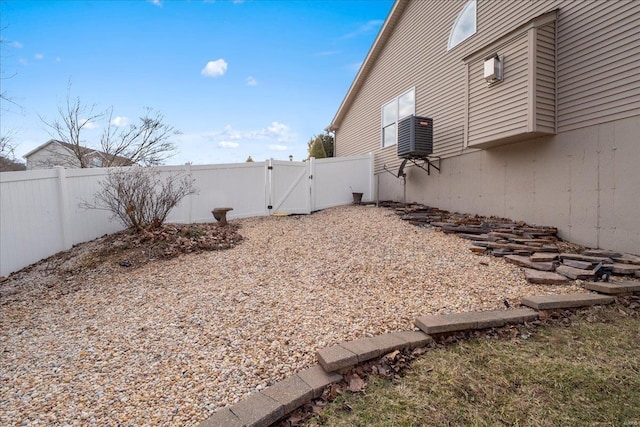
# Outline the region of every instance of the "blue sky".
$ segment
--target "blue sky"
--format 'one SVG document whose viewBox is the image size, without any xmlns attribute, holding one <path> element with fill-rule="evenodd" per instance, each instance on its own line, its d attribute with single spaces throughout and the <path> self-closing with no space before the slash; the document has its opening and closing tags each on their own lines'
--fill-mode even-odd
<svg viewBox="0 0 640 427">
<path fill-rule="evenodd" d="M 339 0 L 309 1 L 232 0 L 92 1 L 19 1 L 5 0 L 0 3 L 2 35 L 2 89 L 17 105 L 3 103 L 0 130 L 3 135 L 11 131 L 20 157 L 51 138 L 38 115 L 50 121 L 57 118 L 57 107 L 66 100 L 68 82 L 72 84 L 71 95 L 100 111 L 113 106 L 114 124 L 125 125 L 141 116 L 147 106 L 164 113 L 166 122 L 182 132 L 175 140 L 179 152 L 167 164 L 199 164 L 243 162 L 250 154 L 256 162 L 270 158 L 301 160 L 307 156 L 307 141 L 330 123 L 393 4 L 392 0 L 359 1 Z M 100 122 L 84 133 L 89 146 L 96 144 L 107 122 Z"/>
</svg>

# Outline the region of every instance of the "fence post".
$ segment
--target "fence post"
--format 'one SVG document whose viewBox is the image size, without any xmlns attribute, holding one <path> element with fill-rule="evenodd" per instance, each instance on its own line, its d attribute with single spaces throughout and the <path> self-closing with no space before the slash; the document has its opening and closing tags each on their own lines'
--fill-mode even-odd
<svg viewBox="0 0 640 427">
<path fill-rule="evenodd" d="M 72 246 L 69 235 L 69 227 L 68 220 L 69 222 L 68 207 L 68 195 L 66 177 L 66 171 L 64 167 L 60 166 L 56 166 L 58 183 L 58 205 L 59 207 L 58 212 L 60 216 L 61 243 L 64 250 L 68 249 Z"/>
<path fill-rule="evenodd" d="M 369 152 L 368 154 L 369 158 L 369 169 L 368 173 L 369 181 L 369 193 L 372 201 L 376 200 L 374 201 L 378 202 L 377 197 L 377 195 L 374 199 L 375 185 L 374 179 L 375 163 L 374 159 L 375 160 L 373 152 Z"/>
<path fill-rule="evenodd" d="M 193 221 L 192 217 L 193 201 L 193 194 L 189 194 L 188 197 L 188 211 L 187 216 L 188 214 L 187 223 L 192 225 Z M 185 168 L 186 174 L 188 179 L 191 179 L 191 164 L 192 163 L 189 162 L 185 163 Z"/>
</svg>

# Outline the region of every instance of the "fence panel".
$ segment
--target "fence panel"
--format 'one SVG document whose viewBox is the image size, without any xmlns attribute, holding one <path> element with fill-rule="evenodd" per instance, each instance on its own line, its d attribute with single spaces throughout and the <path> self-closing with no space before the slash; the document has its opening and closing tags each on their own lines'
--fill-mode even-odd
<svg viewBox="0 0 640 427">
<path fill-rule="evenodd" d="M 373 154 L 366 155 L 320 159 L 316 159 L 314 163 L 313 180 L 314 205 L 312 210 L 320 210 L 335 206 L 348 204 L 353 201 L 352 192 L 363 193 L 362 202 L 372 201 L 374 192 L 373 179 Z"/>
<path fill-rule="evenodd" d="M 314 210 L 351 203 L 351 190 L 365 193 L 362 200 L 371 200 L 373 193 L 372 155 L 293 162 L 276 161 L 235 164 L 194 166 L 190 165 L 159 167 L 160 173 L 167 178 L 176 173 L 191 174 L 199 193 L 186 197 L 171 213 L 167 221 L 177 223 L 214 222 L 211 212 L 216 207 L 233 207 L 228 219 L 268 215 L 272 213 L 308 213 Z M 28 265 L 79 243 L 121 230 L 123 226 L 111 217 L 111 212 L 81 207 L 82 202 L 92 202 L 101 182 L 107 177 L 109 169 L 56 169 L 0 173 L 0 275 L 5 276 Z M 275 166 L 273 170 L 268 169 L 269 165 Z"/>
<path fill-rule="evenodd" d="M 307 214 L 311 212 L 310 190 L 309 177 L 309 168 L 310 162 L 297 162 L 277 161 L 273 160 L 270 164 L 272 166 L 271 173 L 271 213 L 303 214 Z"/>
</svg>

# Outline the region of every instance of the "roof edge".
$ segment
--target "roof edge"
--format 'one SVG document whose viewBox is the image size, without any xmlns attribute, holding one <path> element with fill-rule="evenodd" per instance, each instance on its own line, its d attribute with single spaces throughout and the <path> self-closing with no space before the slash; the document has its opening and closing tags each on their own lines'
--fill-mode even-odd
<svg viewBox="0 0 640 427">
<path fill-rule="evenodd" d="M 357 95 L 372 67 L 393 31 L 400 17 L 408 4 L 410 0 L 396 0 L 391 10 L 367 55 L 334 117 L 327 129 L 331 131 L 337 129 L 353 99 Z"/>
</svg>

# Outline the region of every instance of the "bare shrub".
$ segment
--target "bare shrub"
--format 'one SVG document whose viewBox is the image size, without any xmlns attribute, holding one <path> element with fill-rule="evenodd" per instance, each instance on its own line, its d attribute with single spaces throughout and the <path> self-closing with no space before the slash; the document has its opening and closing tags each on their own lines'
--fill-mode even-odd
<svg viewBox="0 0 640 427">
<path fill-rule="evenodd" d="M 106 179 L 100 182 L 101 189 L 96 193 L 93 204 L 85 203 L 81 205 L 86 208 L 108 210 L 124 225 L 137 231 L 148 231 L 159 227 L 163 224 L 171 210 L 186 196 L 197 192 L 192 178 L 182 172 L 174 173 L 163 179 L 158 169 L 134 166 L 133 167 L 110 170 Z"/>
</svg>

